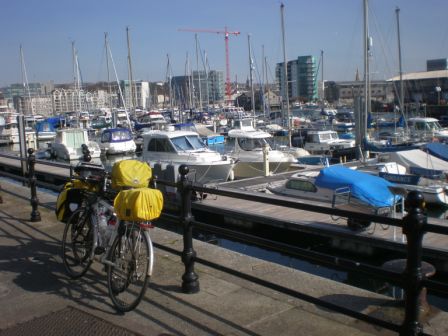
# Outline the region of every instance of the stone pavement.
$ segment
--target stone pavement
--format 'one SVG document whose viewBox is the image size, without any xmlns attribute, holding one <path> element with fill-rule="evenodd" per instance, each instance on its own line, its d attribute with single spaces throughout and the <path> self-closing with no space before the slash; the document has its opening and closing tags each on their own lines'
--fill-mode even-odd
<svg viewBox="0 0 448 336">
<path fill-rule="evenodd" d="M 195 294 L 185 294 L 181 292 L 181 277 L 185 269 L 179 256 L 156 248 L 155 270 L 144 299 L 134 311 L 124 314 L 117 314 L 108 296 L 105 274 L 97 261 L 92 268 L 82 279 L 74 281 L 66 276 L 61 258 L 61 239 L 64 224 L 57 222 L 53 210 L 56 196 L 39 191 L 41 222 L 33 223 L 29 221 L 31 210 L 29 199 L 29 190 L 20 184 L 1 179 L 1 194 L 3 200 L 0 211 L 0 335 L 148 335 L 152 336 L 183 335 L 285 335 L 394 335 L 394 333 L 324 309 L 197 263 L 195 269 L 199 276 L 200 292 Z M 403 313 L 390 298 L 230 251 L 204 242 L 194 241 L 194 247 L 199 257 L 279 284 L 369 315 L 400 323 Z M 425 332 L 436 335 L 448 335 L 448 321 L 446 313 L 433 309 L 431 316 L 424 322 Z M 156 227 L 151 233 L 154 242 L 177 250 L 182 250 L 182 236 Z"/>
</svg>

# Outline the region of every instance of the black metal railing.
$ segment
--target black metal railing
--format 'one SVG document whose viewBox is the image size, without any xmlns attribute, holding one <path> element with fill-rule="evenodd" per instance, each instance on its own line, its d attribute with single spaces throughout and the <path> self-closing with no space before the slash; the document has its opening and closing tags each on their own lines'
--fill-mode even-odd
<svg viewBox="0 0 448 336">
<path fill-rule="evenodd" d="M 239 190 L 233 190 L 220 187 L 209 187 L 195 184 L 187 179 L 188 167 L 184 165 L 179 166 L 180 180 L 176 182 L 160 180 L 156 181 L 158 185 L 176 187 L 178 192 L 180 209 L 177 213 L 163 213 L 162 219 L 175 222 L 182 225 L 184 249 L 180 252 L 165 246 L 158 247 L 181 255 L 185 267 L 185 271 L 182 277 L 182 290 L 186 293 L 195 293 L 199 291 L 199 278 L 195 271 L 195 261 L 225 272 L 334 311 L 396 332 L 402 335 L 425 335 L 423 328 L 419 320 L 419 297 L 424 287 L 436 293 L 447 294 L 448 288 L 446 284 L 427 279 L 422 271 L 422 243 L 423 235 L 427 232 L 448 235 L 448 228 L 441 226 L 427 223 L 427 218 L 424 212 L 424 200 L 420 192 L 410 192 L 406 199 L 407 215 L 401 219 L 385 217 L 301 203 L 269 195 L 256 194 Z M 204 193 L 212 195 L 218 195 L 304 210 L 323 213 L 336 216 L 366 220 L 402 228 L 407 240 L 407 257 L 404 269 L 401 273 L 391 271 L 352 260 L 321 253 L 251 235 L 227 228 L 218 227 L 195 220 L 192 214 L 192 198 L 194 193 Z M 360 272 L 371 277 L 379 278 L 404 289 L 405 295 L 405 316 L 401 325 L 382 320 L 308 295 L 209 261 L 197 255 L 194 249 L 192 231 L 196 228 L 246 243 L 268 248 L 273 251 L 284 252 L 323 265 L 346 271 Z M 36 161 L 33 150 L 29 150 L 27 161 L 27 175 L 21 179 L 27 179 L 31 190 L 30 198 L 32 209 L 31 220 L 36 221 L 40 219 L 36 189 L 35 167 Z M 0 174 L 7 176 L 3 171 Z M 74 170 L 70 169 L 70 175 Z M 56 163 L 47 163 L 52 165 Z"/>
<path fill-rule="evenodd" d="M 400 219 L 367 214 L 309 204 L 300 203 L 282 198 L 243 191 L 227 189 L 220 187 L 208 187 L 194 184 L 185 177 L 188 172 L 187 166 L 182 166 L 178 169 L 181 176 L 180 181 L 176 183 L 158 180 L 158 184 L 177 187 L 180 194 L 181 209 L 180 216 L 165 214 L 166 218 L 182 223 L 184 230 L 184 249 L 181 254 L 185 267 L 182 286 L 185 292 L 195 292 L 187 290 L 192 286 L 199 291 L 199 280 L 193 266 L 196 261 L 309 302 L 375 325 L 394 331 L 402 335 L 425 335 L 419 317 L 420 307 L 419 298 L 424 287 L 432 291 L 444 294 L 448 294 L 448 288 L 446 284 L 427 279 L 422 271 L 422 237 L 427 232 L 448 235 L 448 227 L 427 224 L 427 218 L 424 212 L 424 200 L 421 193 L 413 191 L 408 194 L 405 202 L 407 211 L 407 215 Z M 193 218 L 191 213 L 193 193 L 203 193 L 231 197 L 236 200 L 241 199 L 323 213 L 337 216 L 370 221 L 402 228 L 407 240 L 407 257 L 404 269 L 401 273 L 392 271 L 351 260 L 333 256 L 266 239 L 197 221 Z M 360 272 L 371 277 L 379 278 L 404 289 L 405 295 L 405 316 L 403 323 L 399 325 L 354 311 L 319 299 L 278 285 L 211 262 L 197 255 L 194 249 L 191 231 L 193 228 L 217 234 L 229 238 L 280 252 L 284 252 L 323 265 L 346 271 Z"/>
</svg>

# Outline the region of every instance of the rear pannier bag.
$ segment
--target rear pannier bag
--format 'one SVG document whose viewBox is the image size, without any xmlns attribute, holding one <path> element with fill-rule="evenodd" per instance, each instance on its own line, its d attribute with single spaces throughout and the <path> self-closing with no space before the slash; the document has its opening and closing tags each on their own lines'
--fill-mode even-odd
<svg viewBox="0 0 448 336">
<path fill-rule="evenodd" d="M 112 184 L 112 188 L 119 190 L 125 188 L 137 188 L 148 187 L 150 180 L 152 176 L 152 171 L 150 166 L 145 162 L 140 161 L 136 160 L 123 160 L 118 162 L 113 165 L 111 174 Z"/>
<path fill-rule="evenodd" d="M 117 216 L 120 220 L 131 221 L 149 221 L 159 217 L 163 208 L 163 196 L 159 189 L 141 188 L 123 190 L 119 192 L 114 201 L 114 206 Z"/>
</svg>

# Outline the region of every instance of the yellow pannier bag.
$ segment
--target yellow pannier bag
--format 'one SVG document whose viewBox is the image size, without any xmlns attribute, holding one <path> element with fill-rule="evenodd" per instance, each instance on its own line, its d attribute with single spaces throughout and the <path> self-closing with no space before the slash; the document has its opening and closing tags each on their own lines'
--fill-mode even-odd
<svg viewBox="0 0 448 336">
<path fill-rule="evenodd" d="M 118 218 L 122 220 L 131 221 L 147 221 L 155 219 L 159 217 L 163 208 L 163 196 L 159 189 L 143 188 L 123 190 L 119 192 L 114 201 L 114 207 Z"/>
<path fill-rule="evenodd" d="M 123 160 L 113 164 L 111 175 L 112 189 L 135 188 L 148 187 L 150 180 L 152 176 L 152 171 L 150 166 L 145 162 L 140 161 L 136 160 Z"/>
<path fill-rule="evenodd" d="M 86 189 L 92 191 L 97 191 L 97 186 L 94 186 L 80 180 L 75 179 L 64 184 L 63 188 L 59 194 L 57 198 L 55 213 L 58 220 L 62 222 L 67 222 L 69 218 L 72 214 L 82 203 L 82 189 Z"/>
</svg>

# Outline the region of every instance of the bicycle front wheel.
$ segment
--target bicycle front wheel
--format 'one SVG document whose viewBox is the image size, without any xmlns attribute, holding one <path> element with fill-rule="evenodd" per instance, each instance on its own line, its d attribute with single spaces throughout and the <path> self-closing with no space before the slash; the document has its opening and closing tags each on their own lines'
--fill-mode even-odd
<svg viewBox="0 0 448 336">
<path fill-rule="evenodd" d="M 117 236 L 112 245 L 109 256 L 109 263 L 107 265 L 107 278 L 109 294 L 113 303 L 118 311 L 125 312 L 133 310 L 141 301 L 146 291 L 149 275 L 150 260 L 152 260 L 152 252 L 151 243 L 145 231 L 136 227 L 128 229 L 126 233 L 121 236 Z"/>
<path fill-rule="evenodd" d="M 75 211 L 71 216 L 67 222 L 64 230 L 62 242 L 62 255 L 64 264 L 68 274 L 72 278 L 78 278 L 84 275 L 87 271 L 92 263 L 92 259 L 90 258 L 93 246 L 93 227 L 87 209 L 82 208 Z"/>
</svg>

